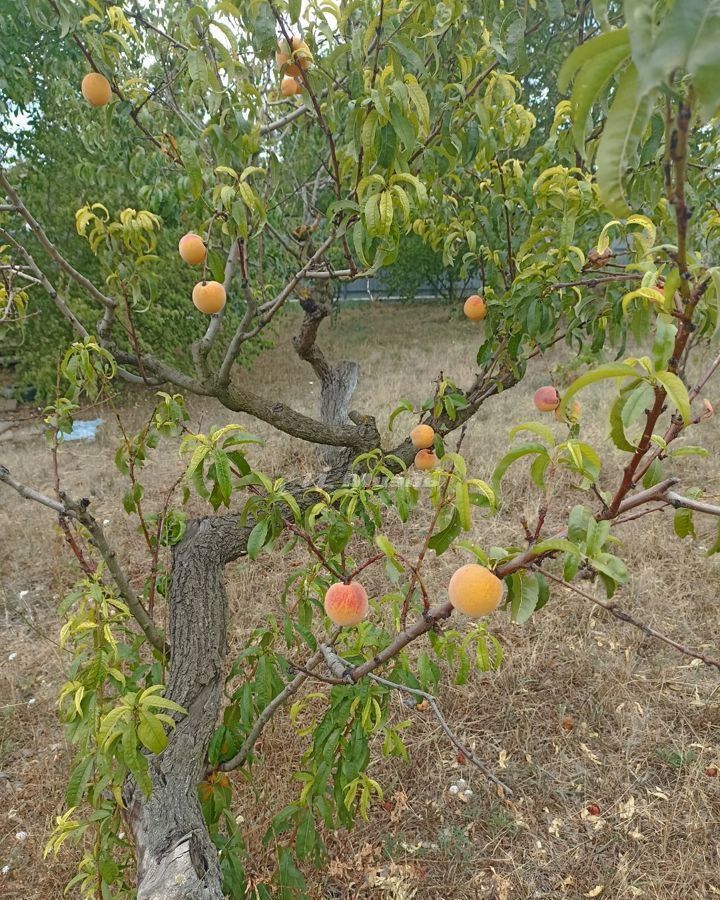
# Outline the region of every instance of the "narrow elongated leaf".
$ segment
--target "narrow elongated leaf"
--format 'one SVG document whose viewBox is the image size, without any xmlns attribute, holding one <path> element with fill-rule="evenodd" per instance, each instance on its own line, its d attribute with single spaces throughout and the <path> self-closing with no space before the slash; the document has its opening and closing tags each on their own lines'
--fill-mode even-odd
<svg viewBox="0 0 720 900">
<path fill-rule="evenodd" d="M 611 77 L 630 55 L 630 46 L 624 43 L 589 60 L 578 72 L 573 87 L 571 101 L 573 116 L 573 134 L 575 145 L 581 154 L 585 155 L 585 135 L 588 116 L 593 105 Z"/>
<path fill-rule="evenodd" d="M 558 409 L 559 415 L 564 415 L 568 406 L 569 400 L 577 393 L 585 387 L 598 381 L 614 378 L 633 377 L 637 377 L 637 373 L 635 369 L 625 364 L 617 363 L 610 363 L 601 366 L 581 376 L 572 383 L 567 389 L 563 395 Z"/>
<path fill-rule="evenodd" d="M 646 95 L 638 97 L 638 78 L 635 66 L 630 64 L 622 75 L 606 120 L 605 127 L 599 143 L 596 160 L 598 186 L 602 200 L 612 215 L 625 216 L 630 213 L 625 197 L 623 179 L 626 171 L 636 156 L 652 109 L 652 98 Z"/>
<path fill-rule="evenodd" d="M 589 61 L 608 51 L 629 43 L 628 32 L 626 28 L 622 28 L 602 34 L 576 47 L 564 63 L 558 75 L 558 89 L 564 93 L 577 72 Z"/>
<path fill-rule="evenodd" d="M 623 408 L 630 395 L 622 394 L 617 397 L 611 408 L 610 417 L 610 436 L 613 442 L 618 449 L 628 452 L 634 452 L 635 448 L 628 440 L 625 434 L 623 423 L 622 414 Z"/>
<path fill-rule="evenodd" d="M 691 411 L 687 388 L 679 377 L 673 373 L 669 372 L 659 372 L 655 375 L 665 389 L 669 398 L 676 407 L 682 418 L 685 425 L 689 425 L 691 418 Z"/>
<path fill-rule="evenodd" d="M 518 445 L 511 450 L 501 459 L 493 473 L 492 478 L 493 485 L 497 488 L 505 473 L 511 464 L 521 458 L 528 455 L 539 454 L 547 455 L 547 450 L 545 446 L 538 443 L 526 443 Z"/>
</svg>

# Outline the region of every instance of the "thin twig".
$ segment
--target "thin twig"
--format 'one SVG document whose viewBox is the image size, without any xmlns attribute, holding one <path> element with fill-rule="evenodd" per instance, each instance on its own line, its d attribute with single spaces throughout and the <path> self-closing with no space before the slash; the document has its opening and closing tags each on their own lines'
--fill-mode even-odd
<svg viewBox="0 0 720 900">
<path fill-rule="evenodd" d="M 367 677 L 379 684 L 389 688 L 404 692 L 427 701 L 442 729 L 455 747 L 493 783 L 500 789 L 506 797 L 511 797 L 513 793 L 512 789 L 500 779 L 471 751 L 460 740 L 448 724 L 440 710 L 436 698 L 427 692 L 368 673 Z M 351 677 L 352 665 L 334 652 L 328 645 L 321 644 L 319 650 L 322 654 L 329 669 L 336 678 L 344 680 L 348 684 L 352 685 L 357 681 Z"/>
<path fill-rule="evenodd" d="M 587 593 L 558 577 L 542 569 L 543 576 L 592 603 L 602 608 L 619 620 L 630 624 L 652 638 L 668 645 L 684 655 L 699 660 L 705 664 L 720 670 L 720 661 L 699 652 L 693 650 L 642 622 L 612 602 L 605 602 Z"/>
</svg>

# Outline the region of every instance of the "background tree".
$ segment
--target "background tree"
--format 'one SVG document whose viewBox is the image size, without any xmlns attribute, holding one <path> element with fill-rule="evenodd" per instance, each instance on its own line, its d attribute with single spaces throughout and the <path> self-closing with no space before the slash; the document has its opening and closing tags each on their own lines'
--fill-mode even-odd
<svg viewBox="0 0 720 900">
<path fill-rule="evenodd" d="M 671 444 L 713 412 L 701 395 L 720 357 L 690 382 L 680 377 L 692 336 L 715 332 L 719 279 L 701 254 L 717 218 L 706 167 L 713 162 L 717 89 L 713 43 L 720 12 L 704 3 L 624 4 L 628 26 L 600 9 L 485 3 L 342 3 L 256 2 L 212 8 L 168 2 L 154 9 L 32 0 L 26 41 L 38 57 L 48 41 L 61 64 L 35 107 L 24 69 L 13 63 L 4 103 L 37 117 L 29 131 L 12 129 L 1 175 L 3 270 L 29 287 L 3 293 L 3 319 L 22 322 L 42 290 L 74 338 L 58 366 L 62 390 L 46 411 L 53 459 L 82 398 L 112 397 L 117 381 L 164 389 L 152 417 L 137 434 L 125 433 L 115 461 L 128 480 L 124 509 L 137 519 L 148 553 L 148 576 L 142 588 L 132 582 L 86 500 L 40 494 L 0 467 L 0 480 L 56 512 L 85 576 L 67 602 L 63 640 L 75 657 L 59 701 L 78 754 L 51 846 L 94 829 L 96 837 L 74 882 L 87 894 L 123 895 L 135 880 L 121 828 L 133 834 L 139 898 L 246 896 L 242 833 L 231 810 L 230 771 L 250 765 L 263 726 L 312 677 L 331 685 L 327 705 L 315 721 L 299 699 L 290 714 L 308 717 L 308 748 L 298 765 L 299 795 L 278 813 L 267 837 L 278 845 L 277 890 L 288 897 L 306 890 L 298 864 L 323 856 L 322 829 L 350 825 L 383 790 L 367 773 L 374 735 L 388 754 L 404 755 L 402 736 L 387 707 L 394 689 L 427 701 L 448 735 L 503 794 L 511 790 L 459 741 L 429 691 L 440 672 L 428 650 L 405 652 L 420 639 L 463 678 L 471 665 L 497 666 L 500 650 L 482 623 L 464 635 L 449 622 L 455 609 L 477 615 L 504 601 L 513 621 L 524 622 L 548 601 L 551 586 L 590 573 L 602 580 L 609 597 L 629 576 L 616 547 L 612 526 L 665 505 L 677 506 L 677 531 L 688 534 L 692 510 L 719 515 L 695 490 L 679 493 L 671 459 L 698 448 Z M 359 370 L 355 362 L 330 363 L 315 339 L 331 308 L 329 283 L 368 276 L 394 263 L 410 230 L 484 284 L 484 324 L 473 383 L 460 387 L 444 372 L 419 410 L 403 402 L 396 411 L 418 414 L 432 439 L 392 439 L 368 413 L 350 410 Z M 522 379 L 527 361 L 563 338 L 596 360 L 560 397 L 550 389 L 536 403 L 567 424 L 563 441 L 542 422 L 518 424 L 510 433 L 532 438 L 513 445 L 487 482 L 473 476 L 459 453 L 466 425 L 486 401 Z M 222 569 L 233 560 L 297 547 L 307 548 L 307 561 L 288 576 L 285 617 L 260 628 L 233 662 L 226 661 L 227 608 Z M 296 294 L 305 314 L 293 346 L 322 382 L 321 409 L 317 417 L 245 388 L 233 377 L 236 365 L 262 348 L 273 322 Z M 315 480 L 302 484 L 294 471 L 274 480 L 250 464 L 244 450 L 256 439 L 238 424 L 200 434 L 189 426 L 183 393 L 214 398 L 291 436 L 324 446 Z M 92 159 L 108 157 L 107 183 L 76 199 L 74 239 L 67 238 L 67 216 L 46 225 L 37 210 L 39 133 L 52 142 L 58 110 Z M 539 510 L 512 547 L 482 547 L 458 540 L 476 514 L 492 514 L 508 467 L 529 457 Z M 614 386 L 610 434 L 626 462 L 616 485 L 582 432 L 575 397 L 584 386 L 605 378 Z M 580 42 L 560 71 L 559 88 L 573 90 L 541 135 L 521 89 L 525 78 L 541 108 L 542 47 L 565 35 Z M 420 448 L 434 511 L 413 559 L 400 554 L 384 533 L 389 519 L 417 516 L 418 490 L 402 473 Z M 144 504 L 142 466 L 163 438 L 181 434 L 188 465 L 157 510 Z M 186 230 L 202 235 L 195 305 L 218 299 L 218 311 L 205 320 L 187 304 L 171 340 L 167 325 L 180 301 L 168 287 L 188 275 L 169 249 Z M 464 547 L 479 568 L 457 572 L 447 599 L 427 595 L 422 567 L 453 545 Z M 384 567 L 388 587 L 366 619 L 361 574 L 372 565 Z M 175 491 L 205 497 L 215 514 L 188 522 Z M 567 478 L 584 502 L 556 510 L 553 484 Z M 83 72 L 103 75 L 97 97 L 91 110 L 77 92 Z M 713 667 L 719 662 L 654 632 L 654 636 Z M 595 600 L 622 620 L 652 632 L 612 603 Z M 630 336 L 640 349 L 623 363 L 603 358 L 623 353 Z M 687 175 L 697 167 L 704 191 L 695 192 Z"/>
</svg>

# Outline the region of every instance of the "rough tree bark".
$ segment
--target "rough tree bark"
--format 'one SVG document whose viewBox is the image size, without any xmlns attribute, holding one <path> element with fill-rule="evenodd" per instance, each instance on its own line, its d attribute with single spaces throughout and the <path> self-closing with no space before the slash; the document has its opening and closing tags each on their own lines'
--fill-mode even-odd
<svg viewBox="0 0 720 900">
<path fill-rule="evenodd" d="M 354 361 L 342 360 L 332 367 L 315 341 L 321 322 L 330 314 L 332 302 L 330 283 L 319 283 L 310 291 L 300 293 L 300 304 L 305 314 L 300 331 L 293 341 L 295 349 L 300 357 L 311 365 L 321 383 L 321 399 L 320 418 L 325 424 L 337 426 L 347 425 L 350 421 L 350 402 L 357 386 L 359 375 L 359 365 Z M 350 448 L 338 448 L 325 447 L 322 452 L 323 462 L 334 465 L 343 457 L 348 463 L 356 453 Z"/>
<path fill-rule="evenodd" d="M 204 777 L 208 747 L 220 712 L 226 663 L 227 598 L 224 583 L 224 566 L 244 554 L 251 527 L 240 528 L 238 515 L 212 516 L 191 523 L 182 541 L 174 549 L 168 596 L 168 640 L 171 656 L 166 696 L 187 709 L 187 716 L 177 716 L 177 728 L 171 733 L 164 753 L 148 758 L 153 793 L 147 798 L 132 778 L 127 781 L 124 792 L 127 822 L 136 844 L 138 900 L 222 900 L 222 879 L 217 853 L 208 833 L 197 795 L 197 786 Z M 343 362 L 331 369 L 315 342 L 317 330 L 330 307 L 309 303 L 301 332 L 295 340 L 296 350 L 317 372 L 322 384 L 321 418 L 325 423 L 344 424 L 348 422 L 348 406 L 358 381 L 358 364 Z M 330 469 L 321 481 L 331 489 L 341 481 L 356 450 L 334 447 Z M 366 424 L 376 433 L 373 419 Z"/>
<path fill-rule="evenodd" d="M 221 877 L 217 854 L 206 827 L 197 794 L 197 786 L 204 776 L 208 746 L 219 715 L 226 659 L 227 599 L 224 583 L 224 566 L 244 553 L 249 530 L 239 527 L 237 515 L 212 517 L 192 522 L 182 542 L 174 550 L 169 592 L 168 641 L 172 652 L 166 696 L 186 708 L 187 716 L 177 716 L 178 722 L 162 755 L 148 757 L 152 792 L 148 798 L 131 778 L 125 785 L 126 820 L 136 843 L 138 900 L 222 900 Z"/>
</svg>

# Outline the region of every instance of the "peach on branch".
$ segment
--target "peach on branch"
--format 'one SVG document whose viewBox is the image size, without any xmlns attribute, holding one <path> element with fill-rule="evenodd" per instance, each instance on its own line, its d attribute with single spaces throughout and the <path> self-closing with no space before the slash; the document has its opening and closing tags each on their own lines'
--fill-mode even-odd
<svg viewBox="0 0 720 900">
<path fill-rule="evenodd" d="M 466 300 L 463 308 L 465 316 L 472 321 L 479 321 L 485 318 L 487 311 L 485 300 L 480 295 L 471 295 Z"/>
<path fill-rule="evenodd" d="M 536 408 L 542 412 L 547 412 L 556 410 L 560 402 L 560 394 L 554 386 L 545 386 L 538 389 L 535 393 L 533 398 L 533 402 Z"/>
<path fill-rule="evenodd" d="M 214 314 L 220 312 L 226 304 L 226 292 L 224 286 L 216 281 L 202 281 L 197 283 L 193 289 L 192 296 L 193 302 L 197 309 L 206 314 Z"/>
<path fill-rule="evenodd" d="M 433 451 L 429 449 L 422 449 L 415 455 L 414 463 L 417 468 L 422 471 L 430 470 L 436 467 L 438 461 L 437 457 Z"/>
<path fill-rule="evenodd" d="M 496 610 L 500 603 L 503 595 L 503 582 L 491 571 L 486 567 L 476 564 L 466 564 L 455 571 L 450 580 L 448 588 L 449 599 L 453 607 L 459 611 L 471 617 L 477 617 L 488 614 Z"/>
<path fill-rule="evenodd" d="M 295 77 L 300 75 L 301 70 L 306 71 L 312 63 L 312 55 L 306 42 L 295 36 L 291 36 L 290 43 L 283 39 L 279 41 L 275 57 L 277 67 L 286 75 Z"/>
<path fill-rule="evenodd" d="M 300 91 L 300 85 L 295 77 L 287 75 L 282 78 L 280 89 L 282 96 L 289 97 L 295 95 Z"/>
<path fill-rule="evenodd" d="M 426 424 L 419 424 L 410 431 L 410 438 L 414 448 L 419 450 L 431 448 L 434 442 L 435 432 L 433 428 Z"/>
<path fill-rule="evenodd" d="M 81 89 L 83 96 L 88 103 L 95 107 L 105 106 L 111 99 L 112 92 L 110 83 L 105 76 L 97 72 L 91 72 L 86 74 L 82 80 Z"/>
<path fill-rule="evenodd" d="M 201 236 L 191 232 L 186 234 L 180 239 L 178 247 L 181 258 L 187 263 L 193 265 L 197 265 L 202 264 L 205 260 L 207 251 Z"/>
<path fill-rule="evenodd" d="M 326 593 L 324 601 L 324 608 L 327 615 L 336 626 L 350 627 L 356 625 L 366 617 L 368 612 L 368 596 L 363 586 L 358 581 L 352 581 L 346 584 L 341 582 L 331 585 Z"/>
</svg>

